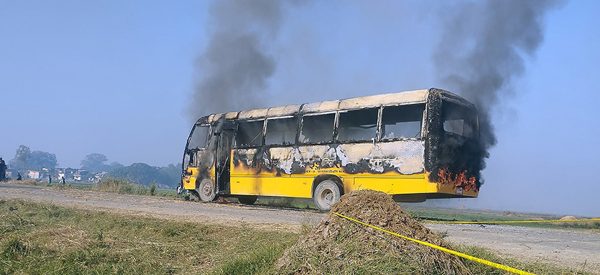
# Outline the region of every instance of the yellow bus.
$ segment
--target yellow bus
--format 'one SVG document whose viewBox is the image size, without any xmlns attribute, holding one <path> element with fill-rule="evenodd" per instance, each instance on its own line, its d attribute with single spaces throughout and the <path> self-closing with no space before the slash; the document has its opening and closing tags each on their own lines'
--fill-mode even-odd
<svg viewBox="0 0 600 275">
<path fill-rule="evenodd" d="M 433 198 L 477 197 L 480 184 L 481 158 L 477 113 L 475 106 L 459 96 L 443 90 L 429 89 L 368 96 L 345 99 L 214 114 L 202 117 L 195 123 L 188 137 L 183 158 L 183 171 L 180 190 L 187 190 L 202 201 L 209 202 L 220 196 L 238 198 L 241 203 L 253 204 L 259 196 L 275 197 L 312 198 L 317 208 L 327 211 L 345 193 L 359 189 L 369 189 L 385 192 L 398 201 L 422 201 Z"/>
</svg>

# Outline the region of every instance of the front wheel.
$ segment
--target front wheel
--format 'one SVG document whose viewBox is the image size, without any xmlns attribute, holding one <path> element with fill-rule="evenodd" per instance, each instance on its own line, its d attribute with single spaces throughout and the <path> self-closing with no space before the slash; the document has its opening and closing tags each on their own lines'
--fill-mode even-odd
<svg viewBox="0 0 600 275">
<path fill-rule="evenodd" d="M 215 185 L 210 179 L 203 179 L 200 183 L 197 190 L 200 200 L 204 202 L 211 202 L 215 200 L 217 196 L 216 194 L 216 190 Z"/>
<path fill-rule="evenodd" d="M 324 180 L 319 183 L 315 189 L 313 196 L 313 200 L 316 206 L 320 210 L 325 211 L 329 211 L 333 205 L 339 201 L 341 196 L 341 191 L 338 185 L 334 181 L 330 180 Z"/>
</svg>

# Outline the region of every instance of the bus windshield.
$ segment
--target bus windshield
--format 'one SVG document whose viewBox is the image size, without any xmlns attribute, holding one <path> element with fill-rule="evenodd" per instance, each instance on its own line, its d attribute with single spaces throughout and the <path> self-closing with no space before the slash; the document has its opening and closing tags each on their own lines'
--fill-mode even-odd
<svg viewBox="0 0 600 275">
<path fill-rule="evenodd" d="M 187 149 L 192 149 L 205 148 L 208 134 L 208 129 L 210 128 L 206 125 L 195 125 L 195 126 L 191 135 Z"/>
<path fill-rule="evenodd" d="M 476 138 L 478 134 L 477 123 L 477 119 L 476 110 L 469 108 L 465 106 L 450 102 L 445 101 L 443 104 L 442 110 L 443 126 L 444 131 L 447 133 L 453 134 L 468 138 Z"/>
</svg>

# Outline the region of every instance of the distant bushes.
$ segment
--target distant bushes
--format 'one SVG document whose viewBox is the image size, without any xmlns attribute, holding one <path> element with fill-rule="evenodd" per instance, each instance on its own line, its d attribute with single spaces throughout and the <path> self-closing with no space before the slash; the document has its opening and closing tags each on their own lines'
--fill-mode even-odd
<svg viewBox="0 0 600 275">
<path fill-rule="evenodd" d="M 108 192 L 112 192 L 124 194 L 129 194 L 146 195 L 151 194 L 151 190 L 145 186 L 129 182 L 130 181 L 120 179 L 110 178 L 103 179 L 95 185 L 95 189 L 99 191 Z"/>
<path fill-rule="evenodd" d="M 149 186 L 153 183 L 157 185 L 157 187 L 174 187 L 178 185 L 181 178 L 181 167 L 173 164 L 166 167 L 156 167 L 143 163 L 135 163 L 129 166 L 119 167 L 109 171 L 107 176 L 111 178 L 125 179 L 128 181 L 147 186 Z"/>
<path fill-rule="evenodd" d="M 110 178 L 104 178 L 94 185 L 93 189 L 98 191 L 107 192 L 119 193 L 124 194 L 147 195 L 154 196 L 176 196 L 176 192 L 172 190 L 159 189 L 156 183 L 151 183 L 149 187 L 122 179 Z"/>
</svg>

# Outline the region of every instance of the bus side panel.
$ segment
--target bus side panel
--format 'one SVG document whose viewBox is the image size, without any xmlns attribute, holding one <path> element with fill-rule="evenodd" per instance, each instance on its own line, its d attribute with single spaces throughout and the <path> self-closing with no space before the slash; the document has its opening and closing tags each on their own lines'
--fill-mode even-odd
<svg viewBox="0 0 600 275">
<path fill-rule="evenodd" d="M 277 196 L 301 198 L 311 198 L 311 189 L 313 178 L 311 177 L 276 177 L 272 176 L 257 177 L 239 176 L 231 177 L 231 193 L 237 195 L 250 195 L 273 196 Z"/>
<path fill-rule="evenodd" d="M 428 193 L 434 193 L 438 191 L 437 184 L 428 182 L 423 173 L 420 178 L 409 178 L 387 177 L 355 177 L 353 184 L 347 187 L 349 191 L 368 189 L 383 192 L 389 194 L 405 194 Z"/>
<path fill-rule="evenodd" d="M 314 177 L 325 174 L 338 176 L 343 182 L 345 192 L 360 189 L 368 189 L 381 191 L 392 195 L 407 194 L 443 193 L 457 194 L 457 190 L 450 186 L 443 186 L 429 181 L 424 165 L 424 140 L 405 140 L 375 143 L 357 143 L 266 148 L 238 149 L 232 150 L 231 163 L 231 194 L 248 195 L 277 196 L 311 198 Z"/>
<path fill-rule="evenodd" d="M 310 198 L 313 177 L 304 175 L 300 173 L 292 174 L 290 170 L 281 167 L 288 167 L 278 161 L 293 161 L 293 156 L 294 148 L 290 147 L 281 147 L 264 150 L 258 149 L 233 149 L 231 158 L 231 180 L 230 186 L 231 194 L 238 195 L 249 195 L 278 196 L 304 198 Z M 270 156 L 279 156 L 274 158 Z"/>
</svg>

